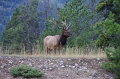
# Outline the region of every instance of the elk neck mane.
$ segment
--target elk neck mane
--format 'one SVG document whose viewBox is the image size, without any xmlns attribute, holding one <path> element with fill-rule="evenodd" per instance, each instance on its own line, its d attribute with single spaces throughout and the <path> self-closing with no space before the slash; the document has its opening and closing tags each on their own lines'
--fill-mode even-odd
<svg viewBox="0 0 120 79">
<path fill-rule="evenodd" d="M 66 44 L 68 36 L 66 36 L 62 34 L 61 33 L 60 38 L 58 42 L 58 45 L 62 45 L 62 46 Z"/>
</svg>

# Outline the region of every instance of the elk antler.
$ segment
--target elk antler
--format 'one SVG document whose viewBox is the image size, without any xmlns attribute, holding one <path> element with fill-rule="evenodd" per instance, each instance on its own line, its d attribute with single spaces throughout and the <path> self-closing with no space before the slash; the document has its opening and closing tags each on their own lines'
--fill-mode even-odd
<svg viewBox="0 0 120 79">
<path fill-rule="evenodd" d="M 57 23 L 54 19 L 53 17 L 53 20 L 49 19 L 48 21 L 52 23 L 58 27 L 58 28 L 62 28 L 60 27 L 59 27 Z"/>
<path fill-rule="evenodd" d="M 70 23 L 68 26 L 66 23 L 66 19 L 63 23 L 63 20 L 61 23 L 66 26 L 67 31 L 68 30 L 70 26 Z"/>
</svg>

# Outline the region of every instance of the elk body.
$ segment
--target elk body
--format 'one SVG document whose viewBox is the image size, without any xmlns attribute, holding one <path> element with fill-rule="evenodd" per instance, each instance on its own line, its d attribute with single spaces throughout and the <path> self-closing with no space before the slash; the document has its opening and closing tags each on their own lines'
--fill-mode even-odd
<svg viewBox="0 0 120 79">
<path fill-rule="evenodd" d="M 60 53 L 60 51 L 65 44 L 66 44 L 67 40 L 67 38 L 71 36 L 72 35 L 69 30 L 69 27 L 64 28 L 66 29 L 63 28 L 62 30 L 62 34 L 60 35 L 50 36 L 46 36 L 44 40 L 44 47 L 46 52 L 49 53 L 50 53 L 50 50 L 54 50 L 55 54 L 56 53 L 56 49 L 60 50 L 59 51 Z M 51 20 L 50 22 L 52 22 Z M 55 22 L 54 24 L 56 24 Z"/>
</svg>

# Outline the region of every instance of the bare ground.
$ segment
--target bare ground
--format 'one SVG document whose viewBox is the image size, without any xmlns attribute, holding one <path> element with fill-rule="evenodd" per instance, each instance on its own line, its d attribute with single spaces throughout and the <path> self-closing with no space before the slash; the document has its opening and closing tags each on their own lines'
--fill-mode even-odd
<svg viewBox="0 0 120 79">
<path fill-rule="evenodd" d="M 103 70 L 100 66 L 102 62 L 107 62 L 107 60 L 98 58 L 91 59 L 79 58 L 63 58 L 57 57 L 59 58 L 43 57 L 28 57 L 12 56 L 0 56 L 0 79 L 24 79 L 21 77 L 13 78 L 10 74 L 9 72 L 12 67 L 14 66 L 18 66 L 22 64 L 23 64 L 34 67 L 35 68 L 36 68 L 41 71 L 44 72 L 44 76 L 40 78 L 29 78 L 32 79 L 114 79 L 114 74 L 113 74 L 110 72 L 106 72 L 104 68 Z"/>
</svg>

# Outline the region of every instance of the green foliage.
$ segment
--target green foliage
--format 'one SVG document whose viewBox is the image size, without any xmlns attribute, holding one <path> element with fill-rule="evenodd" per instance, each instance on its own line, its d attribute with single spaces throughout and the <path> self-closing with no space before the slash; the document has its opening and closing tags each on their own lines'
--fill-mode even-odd
<svg viewBox="0 0 120 79">
<path fill-rule="evenodd" d="M 110 48 L 106 49 L 106 53 L 107 57 L 110 61 L 111 62 L 103 63 L 102 66 L 104 69 L 105 67 L 107 71 L 110 71 L 116 74 L 117 78 L 116 76 L 116 79 L 120 79 L 120 46 L 119 48 L 120 44 L 120 34 L 119 36 L 120 32 L 120 4 L 119 6 L 120 0 L 103 0 L 97 4 L 96 9 L 97 11 L 102 13 L 103 14 L 105 19 L 103 19 L 105 20 L 101 22 L 97 22 L 95 25 L 95 30 L 98 35 L 98 37 L 96 41 L 97 46 L 108 46 L 115 47 L 114 49 L 112 48 L 113 49 Z"/>
<path fill-rule="evenodd" d="M 113 6 L 113 2 L 116 0 L 101 0 L 96 6 L 95 10 L 98 11 L 96 12 L 103 11 L 106 7 L 106 10 L 109 10 L 111 11 Z M 109 8 L 110 9 L 108 9 L 108 8 Z"/>
<path fill-rule="evenodd" d="M 102 63 L 101 67 L 106 69 L 108 72 L 112 71 L 113 72 L 115 70 L 116 66 L 115 64 L 108 62 L 110 63 L 105 62 L 103 63 Z"/>
<path fill-rule="evenodd" d="M 21 22 L 20 24 L 18 18 L 21 14 L 20 10 L 17 8 L 16 7 L 15 13 L 14 11 L 12 18 L 11 17 L 11 21 L 8 22 L 8 24 L 3 32 L 2 36 L 2 40 L 1 41 L 3 45 L 3 49 L 7 48 L 5 47 L 8 46 L 10 50 L 18 49 L 16 50 L 20 51 L 18 50 L 22 48 L 18 46 L 20 46 L 20 42 L 23 43 L 23 39 L 24 35 L 23 26 Z"/>
<path fill-rule="evenodd" d="M 90 12 L 87 8 L 84 2 L 84 0 L 72 0 L 69 2 L 66 1 L 66 2 L 63 8 L 58 8 L 58 14 L 57 14 L 59 22 L 60 21 L 65 21 L 66 19 L 66 23 L 69 25 L 70 23 L 70 30 L 73 36 L 69 38 L 68 39 L 68 45 L 71 46 L 77 46 L 75 45 L 81 46 L 85 45 L 91 42 L 89 33 L 92 29 L 92 27 L 90 27 L 90 18 L 92 17 L 92 13 L 90 13 Z M 84 39 L 84 43 L 83 41 Z M 85 42 L 86 41 L 88 42 Z"/>
<path fill-rule="evenodd" d="M 77 47 L 85 46 L 89 44 L 90 44 L 91 40 L 90 42 L 90 36 L 91 36 L 89 32 L 85 32 L 87 33 L 83 32 L 85 33 L 81 34 L 75 38 L 74 39 L 73 44 L 74 42 L 74 46 L 79 46 Z"/>
<path fill-rule="evenodd" d="M 105 8 L 106 4 L 105 0 L 100 2 L 99 1 L 99 5 L 98 3 L 95 9 L 97 12 L 103 9 L 104 6 Z"/>
<path fill-rule="evenodd" d="M 114 79 L 120 79 L 120 61 L 116 64 L 112 62 L 107 62 L 109 63 L 106 62 L 102 63 L 101 67 L 104 68 L 109 72 L 113 72 L 116 76 L 116 78 Z"/>
<path fill-rule="evenodd" d="M 45 28 L 42 33 L 43 37 L 43 38 L 49 35 L 53 35 L 53 36 L 58 34 L 58 35 L 62 33 L 60 33 L 61 29 L 57 28 L 57 26 L 56 26 L 51 23 L 47 21 L 45 24 L 46 27 Z"/>
<path fill-rule="evenodd" d="M 113 3 L 118 13 L 119 11 L 120 13 L 120 4 L 119 6 L 120 0 L 114 0 Z"/>
<path fill-rule="evenodd" d="M 115 50 L 108 48 L 110 49 L 106 49 L 106 53 L 107 57 L 109 60 L 115 62 L 113 63 L 118 63 L 120 60 L 120 47 L 116 48 L 118 49 L 113 49 Z"/>
<path fill-rule="evenodd" d="M 10 73 L 13 77 L 23 76 L 21 77 L 25 78 L 29 78 L 38 77 L 42 77 L 43 76 L 43 72 L 41 72 L 36 69 L 29 66 L 23 65 L 19 65 L 21 66 L 16 66 L 11 68 Z"/>
<path fill-rule="evenodd" d="M 40 16 L 38 11 L 37 10 L 38 4 L 38 0 L 28 0 L 30 1 L 25 1 L 24 4 L 16 8 L 16 9 L 12 16 L 10 22 L 9 20 L 8 24 L 5 29 L 2 35 L 2 39 L 1 40 L 3 47 L 4 50 L 7 47 L 10 51 L 13 50 L 19 50 L 16 52 L 20 52 L 18 51 L 22 50 L 23 47 L 21 46 L 24 45 L 25 47 L 26 52 L 28 50 L 32 50 L 32 44 L 37 42 L 35 41 L 39 39 L 40 29 L 39 23 L 40 19 L 39 16 Z"/>
<path fill-rule="evenodd" d="M 116 49 L 110 48 L 106 49 L 106 52 L 107 58 L 111 61 L 109 62 L 102 63 L 102 67 L 105 68 L 106 68 L 107 71 L 110 71 L 116 74 L 117 78 L 116 76 L 116 79 L 120 79 L 120 47 L 119 47 Z"/>
<path fill-rule="evenodd" d="M 113 2 L 115 9 L 113 12 L 114 12 L 115 16 L 115 18 L 116 22 L 120 23 L 120 7 L 119 3 L 120 5 L 120 0 L 114 0 Z"/>
<path fill-rule="evenodd" d="M 96 9 L 96 11 L 102 13 L 103 14 L 105 18 L 107 18 L 110 11 L 115 14 L 115 18 L 114 16 L 116 22 L 119 23 L 120 23 L 120 4 L 119 6 L 120 0 L 102 0 L 97 4 Z"/>
<path fill-rule="evenodd" d="M 99 46 L 112 46 L 116 47 L 120 45 L 119 43 L 120 41 L 119 42 L 120 36 L 119 37 L 120 29 L 120 25 L 119 24 L 115 22 L 114 15 L 112 12 L 110 12 L 107 19 L 104 20 L 106 21 L 101 22 L 97 22 L 94 27 L 95 31 L 96 29 L 97 34 L 99 34 L 99 36 L 96 41 L 96 45 Z"/>
</svg>

